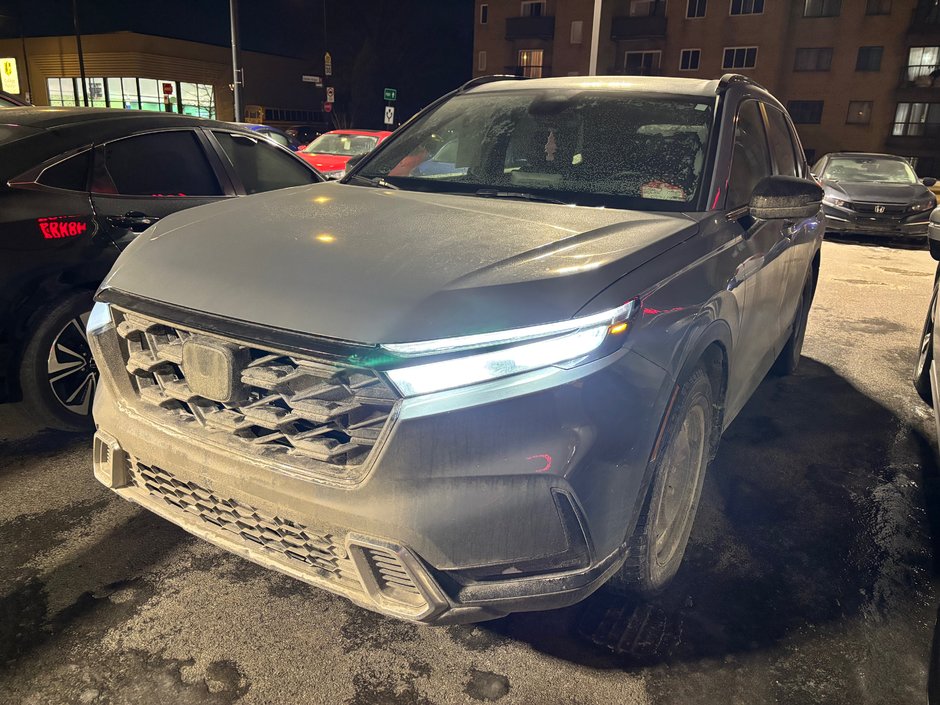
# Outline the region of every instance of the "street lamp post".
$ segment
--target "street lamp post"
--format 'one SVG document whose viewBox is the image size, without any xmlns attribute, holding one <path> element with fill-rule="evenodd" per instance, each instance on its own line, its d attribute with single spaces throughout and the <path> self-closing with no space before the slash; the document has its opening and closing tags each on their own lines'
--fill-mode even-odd
<svg viewBox="0 0 940 705">
<path fill-rule="evenodd" d="M 235 122 L 241 122 L 242 118 L 241 103 L 241 86 L 240 71 L 238 65 L 238 43 L 237 20 L 237 8 L 236 4 L 237 0 L 229 0 L 230 10 L 231 40 L 232 53 L 233 83 L 234 116 Z"/>
<path fill-rule="evenodd" d="M 72 0 L 73 21 L 76 39 L 77 50 L 81 80 L 83 103 L 85 107 L 89 106 L 85 67 L 82 47 L 77 5 L 77 0 Z"/>
</svg>

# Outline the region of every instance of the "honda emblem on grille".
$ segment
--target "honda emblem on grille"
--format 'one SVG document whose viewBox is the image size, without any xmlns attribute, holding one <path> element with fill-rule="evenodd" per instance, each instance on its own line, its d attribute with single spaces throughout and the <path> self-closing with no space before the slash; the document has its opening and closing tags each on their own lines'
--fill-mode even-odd
<svg viewBox="0 0 940 705">
<path fill-rule="evenodd" d="M 885 213 L 886 209 L 887 208 L 883 205 L 876 205 L 874 208 L 875 213 L 880 214 L 881 214 Z"/>
<path fill-rule="evenodd" d="M 241 372 L 249 360 L 249 350 L 211 338 L 193 337 L 183 342 L 181 367 L 184 379 L 193 393 L 211 400 L 225 404 L 235 403 L 242 398 L 245 388 L 241 380 Z"/>
</svg>

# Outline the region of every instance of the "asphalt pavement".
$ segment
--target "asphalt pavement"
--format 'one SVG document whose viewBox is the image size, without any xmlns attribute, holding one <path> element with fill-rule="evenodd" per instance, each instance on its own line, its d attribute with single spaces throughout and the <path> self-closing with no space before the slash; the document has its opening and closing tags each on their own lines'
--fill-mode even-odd
<svg viewBox="0 0 940 705">
<path fill-rule="evenodd" d="M 909 380 L 936 267 L 926 251 L 870 243 L 826 242 L 820 280 L 799 371 L 791 378 L 766 380 L 726 434 L 709 475 L 685 564 L 674 583 L 655 600 L 623 600 L 600 592 L 578 605 L 560 611 L 522 614 L 478 625 L 443 628 L 421 627 L 385 618 L 221 551 L 106 491 L 91 476 L 90 439 L 30 429 L 17 406 L 0 407 L 0 704 L 255 704 L 443 705 L 453 703 L 723 703 L 900 703 L 925 703 L 940 592 L 936 546 L 940 532 L 940 482 L 931 412 L 917 397 Z"/>
</svg>

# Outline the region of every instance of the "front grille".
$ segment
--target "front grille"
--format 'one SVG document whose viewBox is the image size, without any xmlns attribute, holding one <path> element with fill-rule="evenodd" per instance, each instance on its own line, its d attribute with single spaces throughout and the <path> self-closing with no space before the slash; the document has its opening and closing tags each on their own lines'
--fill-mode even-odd
<svg viewBox="0 0 940 705">
<path fill-rule="evenodd" d="M 359 576 L 340 541 L 330 533 L 319 533 L 294 521 L 271 515 L 230 498 L 223 498 L 193 482 L 184 482 L 163 469 L 130 460 L 130 482 L 151 496 L 241 539 L 245 543 L 266 551 L 276 560 L 295 565 L 300 564 L 319 577 L 361 592 Z"/>
<path fill-rule="evenodd" d="M 235 438 L 244 452 L 285 463 L 317 475 L 344 481 L 361 480 L 369 455 L 392 417 L 398 397 L 376 372 L 206 335 L 120 309 L 113 309 L 125 356 L 125 365 L 141 401 L 148 410 L 189 427 L 193 432 L 227 441 Z M 196 393 L 189 385 L 183 351 L 186 342 L 194 339 L 219 343 L 234 352 L 231 375 L 238 388 L 237 398 L 219 402 Z M 226 388 L 224 383 L 212 388 Z"/>
<path fill-rule="evenodd" d="M 904 214 L 907 208 L 907 204 L 885 204 L 857 202 L 853 202 L 848 205 L 856 212 L 878 216 L 895 216 Z M 876 212 L 876 208 L 884 208 L 883 212 Z"/>
</svg>

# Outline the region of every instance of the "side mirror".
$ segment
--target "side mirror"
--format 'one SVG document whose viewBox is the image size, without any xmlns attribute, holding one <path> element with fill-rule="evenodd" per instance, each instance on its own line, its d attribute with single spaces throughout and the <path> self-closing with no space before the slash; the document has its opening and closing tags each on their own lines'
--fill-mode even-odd
<svg viewBox="0 0 940 705">
<path fill-rule="evenodd" d="M 753 190 L 749 206 L 750 215 L 760 220 L 781 219 L 798 220 L 812 217 L 819 212 L 824 191 L 815 181 L 789 176 L 769 176 L 760 180 Z"/>
<path fill-rule="evenodd" d="M 924 177 L 922 180 L 923 185 L 929 188 L 934 186 L 937 182 L 937 179 L 933 177 Z"/>
</svg>

